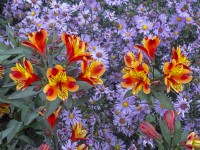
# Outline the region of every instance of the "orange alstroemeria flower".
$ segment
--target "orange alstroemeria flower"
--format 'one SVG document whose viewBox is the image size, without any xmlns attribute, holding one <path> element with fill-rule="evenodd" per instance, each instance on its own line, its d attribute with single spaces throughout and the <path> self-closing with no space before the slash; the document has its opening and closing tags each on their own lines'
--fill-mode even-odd
<svg viewBox="0 0 200 150">
<path fill-rule="evenodd" d="M 197 134 L 196 134 L 193 132 L 189 134 L 187 138 L 187 141 L 185 143 L 185 147 L 186 147 L 190 150 L 199 150 L 200 148 L 200 139 Z"/>
<path fill-rule="evenodd" d="M 84 60 L 81 65 L 82 69 L 82 73 L 80 74 L 79 79 L 85 81 L 94 86 L 96 84 L 103 84 L 103 82 L 100 78 L 104 73 L 106 68 L 104 64 L 100 61 L 98 61 L 92 60 L 89 66 L 88 65 L 88 61 L 85 57 Z"/>
<path fill-rule="evenodd" d="M 46 46 L 47 34 L 48 34 L 46 30 L 42 29 L 37 32 L 33 32 L 29 34 L 28 33 L 29 41 L 23 41 L 22 44 L 23 45 L 31 48 L 36 50 L 41 56 L 46 57 Z"/>
<path fill-rule="evenodd" d="M 89 138 L 85 138 L 87 133 L 87 131 L 83 129 L 82 124 L 82 122 L 79 122 L 75 124 L 72 128 L 72 133 L 71 140 L 73 141 L 82 140 L 86 140 Z"/>
<path fill-rule="evenodd" d="M 10 107 L 10 105 L 6 103 L 0 103 L 0 118 L 5 114 L 11 113 L 10 112 L 9 105 Z"/>
<path fill-rule="evenodd" d="M 47 70 L 47 74 L 46 74 L 49 81 L 49 83 L 44 87 L 43 92 L 47 94 L 46 95 L 47 100 L 53 101 L 54 100 L 58 97 L 63 100 L 66 100 L 68 97 L 68 91 L 73 92 L 77 91 L 79 87 L 76 83 L 76 80 L 72 77 L 66 75 L 66 71 L 62 66 L 58 65 L 57 64 L 54 68 L 50 68 Z"/>
<path fill-rule="evenodd" d="M 174 58 L 170 64 L 170 62 L 166 62 L 163 67 L 163 71 L 165 75 L 165 84 L 167 88 L 167 92 L 171 91 L 170 90 L 170 87 L 172 87 L 177 93 L 182 92 L 183 88 L 182 89 L 182 84 L 188 83 L 192 80 L 192 76 L 190 75 L 192 72 L 189 68 L 184 65 L 180 64 L 177 64 L 176 60 Z"/>
<path fill-rule="evenodd" d="M 157 46 L 160 44 L 160 40 L 158 36 L 155 36 L 151 39 L 147 37 L 142 40 L 143 46 L 139 45 L 135 45 L 134 47 L 143 51 L 147 54 L 150 59 L 153 59 L 154 57 Z"/>
<path fill-rule="evenodd" d="M 4 66 L 3 68 L 0 64 L 0 79 L 4 78 L 3 77 L 4 71 L 5 71 Z"/>
<path fill-rule="evenodd" d="M 81 40 L 78 36 L 74 35 L 71 35 L 64 33 L 62 35 L 62 40 L 63 42 L 66 46 L 66 57 L 68 58 L 67 63 L 70 63 L 75 62 L 81 60 L 83 60 L 84 57 L 88 58 L 86 59 L 91 59 L 91 54 L 85 51 L 89 48 L 87 47 L 89 47 L 87 43 Z"/>
<path fill-rule="evenodd" d="M 80 144 L 82 145 L 78 145 L 75 150 L 88 150 L 89 149 L 87 145 L 85 144 Z"/>
<path fill-rule="evenodd" d="M 51 128 L 54 128 L 56 124 L 57 119 L 61 109 L 61 106 L 59 106 L 51 115 L 47 117 L 47 120 Z M 43 116 L 45 115 L 46 109 L 44 109 L 38 112 L 38 113 Z"/>
<path fill-rule="evenodd" d="M 147 76 L 149 72 L 149 68 L 147 64 L 146 63 L 142 63 L 142 57 L 143 57 L 142 53 L 139 53 L 138 56 L 138 60 L 132 58 L 135 58 L 133 54 L 132 53 L 128 53 L 124 58 L 125 59 L 125 63 L 126 67 L 121 71 L 125 74 L 123 76 L 123 80 L 121 83 L 122 87 L 127 88 L 132 88 L 132 93 L 134 94 L 138 94 L 138 93 L 143 87 L 143 92 L 147 94 L 151 93 L 150 92 L 150 80 Z"/>
<path fill-rule="evenodd" d="M 178 49 L 172 48 L 172 59 L 175 59 L 178 64 L 183 64 L 181 65 L 189 66 L 190 64 L 190 62 L 186 56 L 182 53 L 181 54 L 181 49 L 179 45 L 177 48 Z"/>
<path fill-rule="evenodd" d="M 39 80 L 39 77 L 35 74 L 32 66 L 30 62 L 25 59 L 25 56 L 23 59 L 23 60 L 24 67 L 23 68 L 19 61 L 18 63 L 17 61 L 16 66 L 17 67 L 12 67 L 11 69 L 11 73 L 9 74 L 10 78 L 16 82 L 17 84 L 17 85 L 16 89 L 19 90 L 21 89 L 24 90 L 32 83 Z"/>
<path fill-rule="evenodd" d="M 122 73 L 124 73 L 124 74 L 128 72 L 133 69 L 134 69 L 133 66 L 134 68 L 134 63 L 137 61 L 139 62 L 140 64 L 142 61 L 143 57 L 142 53 L 139 52 L 137 58 L 137 60 L 136 59 L 133 53 L 132 52 L 128 52 L 124 57 L 125 66 L 127 67 L 123 68 Z"/>
</svg>

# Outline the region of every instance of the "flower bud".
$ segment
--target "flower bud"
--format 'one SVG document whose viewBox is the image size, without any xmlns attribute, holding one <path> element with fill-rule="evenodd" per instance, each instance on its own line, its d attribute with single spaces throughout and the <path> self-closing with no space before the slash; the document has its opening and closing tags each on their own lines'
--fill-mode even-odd
<svg viewBox="0 0 200 150">
<path fill-rule="evenodd" d="M 156 140 L 162 141 L 160 140 L 162 140 L 162 136 L 155 130 L 154 126 L 153 126 L 148 122 L 145 121 L 140 124 L 140 129 L 142 133 L 143 133 L 147 136 Z"/>
<path fill-rule="evenodd" d="M 51 150 L 50 146 L 46 144 L 41 144 L 39 148 L 37 149 L 40 150 Z"/>
<path fill-rule="evenodd" d="M 174 133 L 175 119 L 176 119 L 175 114 L 173 110 L 169 110 L 165 112 L 163 118 L 164 116 L 164 120 L 171 135 Z"/>
</svg>

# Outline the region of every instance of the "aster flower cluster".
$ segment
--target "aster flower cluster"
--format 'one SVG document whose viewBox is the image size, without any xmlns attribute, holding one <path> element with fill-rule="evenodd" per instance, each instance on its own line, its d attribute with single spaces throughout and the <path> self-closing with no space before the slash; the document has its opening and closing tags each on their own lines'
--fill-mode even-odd
<svg viewBox="0 0 200 150">
<path fill-rule="evenodd" d="M 3 148 L 20 147 L 27 149 L 35 148 L 44 149 L 83 150 L 88 149 L 99 150 L 152 149 L 176 148 L 199 149 L 200 123 L 199 114 L 200 108 L 200 72 L 199 59 L 200 51 L 199 47 L 200 41 L 200 2 L 195 0 L 144 1 L 118 0 L 84 0 L 78 1 L 56 0 L 7 0 L 4 6 L 2 19 L 10 22 L 0 30 L 0 70 L 0 119 L 4 122 L 1 126 L 0 136 L 2 135 Z M 38 140 L 31 140 L 32 135 Z"/>
</svg>

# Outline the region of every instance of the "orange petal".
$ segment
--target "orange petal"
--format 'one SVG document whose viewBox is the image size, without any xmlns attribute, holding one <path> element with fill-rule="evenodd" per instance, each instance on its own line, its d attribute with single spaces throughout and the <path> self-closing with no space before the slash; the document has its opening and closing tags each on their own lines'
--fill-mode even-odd
<svg viewBox="0 0 200 150">
<path fill-rule="evenodd" d="M 147 56 L 149 56 L 149 52 L 148 49 L 143 46 L 139 45 L 135 45 L 134 48 L 141 50 L 146 53 Z"/>
<path fill-rule="evenodd" d="M 180 83 L 188 83 L 192 80 L 192 76 L 191 76 L 188 74 L 179 74 L 181 75 L 173 76 L 173 79 Z"/>
<path fill-rule="evenodd" d="M 77 91 L 79 88 L 80 87 L 76 84 L 76 80 L 73 78 L 69 76 L 67 76 L 67 80 L 64 84 L 64 85 L 67 89 L 68 91 L 73 92 Z"/>
<path fill-rule="evenodd" d="M 127 74 L 123 75 L 123 81 L 121 83 L 122 87 L 127 88 L 129 88 L 133 86 L 135 82 L 135 80 L 128 72 Z"/>
<path fill-rule="evenodd" d="M 29 73 L 34 74 L 34 71 L 31 63 L 29 62 L 31 61 L 27 61 L 24 56 L 23 61 L 24 65 L 26 69 Z"/>
<path fill-rule="evenodd" d="M 149 84 L 150 86 L 150 81 L 148 77 L 143 84 L 143 91 L 145 94 L 149 94 L 150 93 L 150 89 Z"/>
<path fill-rule="evenodd" d="M 106 68 L 105 67 L 103 63 L 99 61 L 92 61 L 90 65 L 90 70 L 91 76 L 95 77 L 96 76 L 100 76 L 104 74 Z"/>
<path fill-rule="evenodd" d="M 46 99 L 50 101 L 52 101 L 56 99 L 57 97 L 57 87 L 55 86 L 51 86 L 48 84 L 44 87 L 43 92 L 46 93 Z"/>
<path fill-rule="evenodd" d="M 132 67 L 132 62 L 135 62 L 135 57 L 133 53 L 132 52 L 128 52 L 124 57 L 125 65 L 128 67 Z"/>
</svg>

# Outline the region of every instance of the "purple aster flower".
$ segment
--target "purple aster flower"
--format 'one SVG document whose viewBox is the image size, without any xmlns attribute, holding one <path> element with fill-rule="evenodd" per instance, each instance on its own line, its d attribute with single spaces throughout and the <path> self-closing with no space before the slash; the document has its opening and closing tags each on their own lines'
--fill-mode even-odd
<svg viewBox="0 0 200 150">
<path fill-rule="evenodd" d="M 121 33 L 123 39 L 126 40 L 131 40 L 133 35 L 134 37 L 136 34 L 136 32 L 134 28 L 129 28 L 127 29 L 123 29 Z"/>
<path fill-rule="evenodd" d="M 173 15 L 172 15 L 170 19 L 171 19 L 169 23 L 173 25 L 177 24 L 179 27 L 183 27 L 185 24 L 185 22 L 184 17 L 179 16 L 181 15 L 175 14 Z"/>
<path fill-rule="evenodd" d="M 181 2 L 177 4 L 176 9 L 177 12 L 180 16 L 185 17 L 189 16 L 188 11 L 192 12 L 191 11 L 191 8 L 189 4 L 190 3 L 188 3 L 185 1 L 181 1 Z"/>
<path fill-rule="evenodd" d="M 143 21 L 139 24 L 137 24 L 137 28 L 140 30 L 137 32 L 142 33 L 145 35 L 149 35 L 150 32 L 153 27 L 153 24 L 149 21 L 143 20 L 145 21 Z"/>
<path fill-rule="evenodd" d="M 62 145 L 62 150 L 75 150 L 77 146 L 77 142 L 73 142 L 69 139 L 65 142 L 66 143 Z"/>
<path fill-rule="evenodd" d="M 142 4 L 140 4 L 137 8 L 137 12 L 140 13 L 145 13 L 146 11 L 146 7 Z"/>
<path fill-rule="evenodd" d="M 128 116 L 122 113 L 117 114 L 119 115 L 114 115 L 114 117 L 113 124 L 119 126 L 124 126 L 131 125 L 131 120 L 133 119 Z"/>
<path fill-rule="evenodd" d="M 124 142 L 122 140 L 118 139 L 115 144 L 114 146 L 116 150 L 126 150 L 126 146 Z"/>
<path fill-rule="evenodd" d="M 154 104 L 155 110 L 159 115 L 160 113 L 160 117 L 161 115 L 162 117 L 167 110 L 160 102 L 160 101 L 156 99 Z"/>
<path fill-rule="evenodd" d="M 178 97 L 178 99 L 176 100 L 178 100 L 174 105 L 175 109 L 180 116 L 180 117 L 185 118 L 185 113 L 188 113 L 190 106 L 190 102 L 193 100 L 187 101 L 187 99 L 182 97 Z"/>
<path fill-rule="evenodd" d="M 121 128 L 120 131 L 121 132 L 124 134 L 128 137 L 131 137 L 136 131 L 137 129 L 138 128 L 133 125 L 128 126 L 120 127 Z"/>
<path fill-rule="evenodd" d="M 67 124 L 75 125 L 76 123 L 81 121 L 82 117 L 81 111 L 79 110 L 75 107 L 72 111 L 71 113 L 71 111 L 63 110 L 62 114 L 61 117 L 62 115 L 62 120 L 66 122 L 64 123 Z"/>
<path fill-rule="evenodd" d="M 134 105 L 135 97 L 133 96 L 126 98 L 125 99 L 121 97 L 119 99 L 116 103 L 114 108 L 119 111 L 125 114 L 128 114 L 132 112 L 135 107 Z"/>
<path fill-rule="evenodd" d="M 165 38 L 169 37 L 170 28 L 169 27 L 166 23 L 162 23 L 162 24 L 159 22 L 158 21 L 155 25 L 155 30 L 153 30 L 156 36 L 157 35 L 161 37 L 165 37 Z"/>
<path fill-rule="evenodd" d="M 99 46 L 96 46 L 95 49 L 96 50 L 90 51 L 92 55 L 92 56 L 95 60 L 103 62 L 104 66 L 105 64 L 108 69 L 108 66 L 109 62 L 108 59 L 108 55 L 107 51 L 103 48 Z"/>
<path fill-rule="evenodd" d="M 151 148 L 154 148 L 153 139 L 146 136 L 140 136 L 139 141 L 138 139 L 138 143 L 142 146 L 140 147 L 147 147 L 147 145 L 151 146 Z"/>
</svg>

